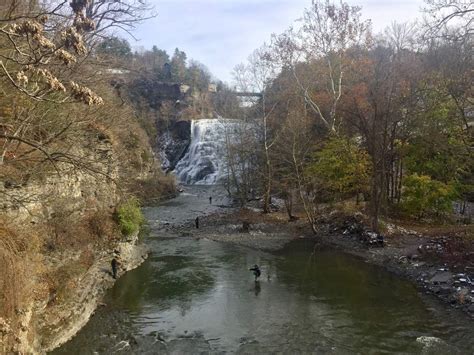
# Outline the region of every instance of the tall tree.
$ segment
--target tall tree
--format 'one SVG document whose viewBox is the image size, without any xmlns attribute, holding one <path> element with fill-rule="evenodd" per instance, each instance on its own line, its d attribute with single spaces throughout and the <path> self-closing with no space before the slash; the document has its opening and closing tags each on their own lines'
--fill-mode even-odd
<svg viewBox="0 0 474 355">
<path fill-rule="evenodd" d="M 348 49 L 355 47 L 365 46 L 371 41 L 370 22 L 361 20 L 360 7 L 350 6 L 342 1 L 337 5 L 329 0 L 313 0 L 311 6 L 305 10 L 301 24 L 301 29 L 297 32 L 291 29 L 281 35 L 273 37 L 273 45 L 282 67 L 290 68 L 296 81 L 307 104 L 314 112 L 328 130 L 334 132 L 340 127 L 341 119 L 338 110 L 344 91 L 344 78 L 350 68 L 350 63 L 347 59 Z"/>
<path fill-rule="evenodd" d="M 270 212 L 270 203 L 272 187 L 272 179 L 273 171 L 271 155 L 270 151 L 274 145 L 278 136 L 277 129 L 271 129 L 276 127 L 269 122 L 276 106 L 278 102 L 274 102 L 268 105 L 267 93 L 268 87 L 275 75 L 275 66 L 269 53 L 270 48 L 265 45 L 256 50 L 249 56 L 247 64 L 241 64 L 234 69 L 234 78 L 240 91 L 245 92 L 253 92 L 260 96 L 253 106 L 257 126 L 260 128 L 263 152 L 264 165 L 263 182 L 263 209 L 265 213 Z"/>
<path fill-rule="evenodd" d="M 425 16 L 425 31 L 424 36 L 427 40 L 438 38 L 444 38 L 453 41 L 470 41 L 474 32 L 474 3 L 470 0 L 425 0 L 426 4 L 424 10 Z"/>
<path fill-rule="evenodd" d="M 181 83 L 185 80 L 186 72 L 186 61 L 187 57 L 185 52 L 181 51 L 177 48 L 176 48 L 171 59 L 171 72 L 172 80 L 176 82 Z"/>
</svg>

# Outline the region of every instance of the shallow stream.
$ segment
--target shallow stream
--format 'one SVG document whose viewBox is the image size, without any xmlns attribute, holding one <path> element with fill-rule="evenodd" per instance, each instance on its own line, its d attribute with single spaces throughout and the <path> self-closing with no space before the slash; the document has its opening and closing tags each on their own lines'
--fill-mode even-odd
<svg viewBox="0 0 474 355">
<path fill-rule="evenodd" d="M 152 223 L 152 231 L 145 241 L 152 251 L 150 258 L 139 268 L 124 275 L 107 295 L 105 304 L 73 340 L 54 352 L 58 354 L 152 354 L 173 353 L 177 354 L 198 353 L 295 353 L 372 354 L 397 353 L 474 354 L 474 333 L 471 322 L 455 313 L 447 312 L 434 300 L 421 296 L 413 285 L 363 261 L 339 252 L 328 250 L 313 251 L 313 242 L 305 240 L 290 243 L 285 249 L 277 253 L 269 253 L 203 239 L 184 237 L 173 238 L 164 228 Z M 149 220 L 171 213 L 176 221 L 181 218 L 170 212 L 185 204 L 195 208 L 198 204 L 181 197 L 172 202 L 145 211 Z M 260 281 L 255 283 L 249 268 L 258 263 L 263 271 Z M 205 200 L 205 193 L 189 196 Z"/>
</svg>

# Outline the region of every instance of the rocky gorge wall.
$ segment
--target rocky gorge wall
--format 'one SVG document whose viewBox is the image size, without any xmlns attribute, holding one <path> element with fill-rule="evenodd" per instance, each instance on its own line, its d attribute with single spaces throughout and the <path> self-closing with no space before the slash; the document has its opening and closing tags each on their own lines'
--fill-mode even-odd
<svg viewBox="0 0 474 355">
<path fill-rule="evenodd" d="M 172 123 L 168 130 L 163 133 L 158 139 L 157 148 L 160 154 L 161 166 L 164 171 L 173 171 L 179 161 L 185 154 L 191 142 L 191 121 L 179 121 Z"/>
<path fill-rule="evenodd" d="M 146 258 L 146 251 L 139 245 L 137 233 L 124 240 L 115 218 L 116 206 L 128 193 L 123 186 L 132 184 L 134 180 L 142 180 L 155 173 L 153 159 L 132 169 L 128 161 L 121 159 L 120 147 L 114 147 L 110 142 L 100 142 L 85 148 L 81 153 L 94 161 L 94 169 L 90 170 L 62 163 L 57 166 L 59 171 L 50 173 L 21 184 L 10 181 L 0 181 L 0 252 L 0 290 L 0 353 L 43 353 L 53 349 L 68 340 L 85 324 L 96 308 L 106 290 L 114 284 L 110 271 L 110 260 L 119 254 L 123 272 L 136 267 Z"/>
</svg>

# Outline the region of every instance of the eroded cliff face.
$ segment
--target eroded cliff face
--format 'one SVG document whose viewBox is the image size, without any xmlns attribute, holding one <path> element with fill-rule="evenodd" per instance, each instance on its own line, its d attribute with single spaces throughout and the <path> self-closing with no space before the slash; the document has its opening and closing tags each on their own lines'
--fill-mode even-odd
<svg viewBox="0 0 474 355">
<path fill-rule="evenodd" d="M 191 121 L 177 121 L 172 124 L 170 128 L 159 137 L 158 142 L 158 149 L 160 153 L 162 170 L 169 172 L 174 170 L 179 161 L 185 154 L 191 142 Z"/>
<path fill-rule="evenodd" d="M 115 255 L 120 257 L 123 271 L 136 267 L 145 259 L 146 252 L 138 243 L 137 234 L 124 240 L 114 216 L 117 203 L 128 193 L 124 186 L 136 185 L 157 173 L 154 159 L 131 162 L 123 159 L 120 146 L 114 146 L 109 142 L 94 142 L 79 153 L 94 162 L 90 169 L 62 163 L 57 166 L 58 170 L 33 178 L 22 184 L 11 181 L 0 181 L 0 268 L 0 286 L 2 290 L 0 301 L 0 353 L 42 353 L 58 346 L 75 334 L 87 321 L 99 303 L 106 289 L 114 284 L 110 271 L 110 261 Z M 150 146 L 140 146 L 139 151 L 147 150 L 152 157 Z"/>
</svg>

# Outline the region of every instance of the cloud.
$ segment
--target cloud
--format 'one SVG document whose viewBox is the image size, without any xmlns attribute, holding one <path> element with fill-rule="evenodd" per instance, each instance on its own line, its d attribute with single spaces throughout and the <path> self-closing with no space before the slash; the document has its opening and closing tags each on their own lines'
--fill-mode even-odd
<svg viewBox="0 0 474 355">
<path fill-rule="evenodd" d="M 186 52 L 188 56 L 205 64 L 216 77 L 226 81 L 231 81 L 230 73 L 235 65 L 245 60 L 252 51 L 270 39 L 271 34 L 282 32 L 296 19 L 302 15 L 303 9 L 311 4 L 310 0 L 173 0 L 152 0 L 158 13 L 156 18 L 147 21 L 136 29 L 135 36 L 141 40 L 131 45 L 150 48 L 154 45 L 171 53 L 177 47 Z M 402 21 L 415 17 L 422 0 L 348 0 L 350 4 L 363 6 L 363 13 L 365 18 L 372 18 L 375 30 L 381 30 L 395 19 Z"/>
</svg>

